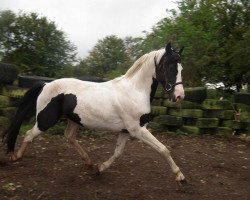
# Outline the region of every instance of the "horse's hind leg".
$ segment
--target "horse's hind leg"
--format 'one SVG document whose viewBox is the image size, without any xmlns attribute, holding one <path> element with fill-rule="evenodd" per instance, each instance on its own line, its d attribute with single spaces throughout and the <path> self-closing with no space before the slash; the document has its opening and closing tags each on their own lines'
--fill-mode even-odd
<svg viewBox="0 0 250 200">
<path fill-rule="evenodd" d="M 115 150 L 113 155 L 106 161 L 102 163 L 99 167 L 99 172 L 101 172 L 105 170 L 106 169 L 111 166 L 111 165 L 115 160 L 116 159 L 122 154 L 127 141 L 130 136 L 129 133 L 125 133 L 121 132 L 118 137 Z"/>
<path fill-rule="evenodd" d="M 68 119 L 68 124 L 64 134 L 65 134 L 65 136 L 71 145 L 75 147 L 75 148 L 79 154 L 82 160 L 84 161 L 87 168 L 91 168 L 92 167 L 92 163 L 87 153 L 81 146 L 76 139 L 77 130 L 78 126 L 79 125 L 75 123 L 69 120 Z"/>
<path fill-rule="evenodd" d="M 35 124 L 35 126 L 31 129 L 27 131 L 24 139 L 19 149 L 18 149 L 17 153 L 13 153 L 10 157 L 11 162 L 12 161 L 15 161 L 22 158 L 29 145 L 33 140 L 33 139 L 39 135 L 42 131 L 39 130 L 37 126 L 37 124 Z"/>
</svg>

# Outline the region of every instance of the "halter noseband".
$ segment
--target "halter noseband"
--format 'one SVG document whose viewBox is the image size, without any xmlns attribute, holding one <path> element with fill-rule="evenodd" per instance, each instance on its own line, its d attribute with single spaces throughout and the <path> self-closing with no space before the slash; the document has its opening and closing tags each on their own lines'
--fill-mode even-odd
<svg viewBox="0 0 250 200">
<path fill-rule="evenodd" d="M 177 82 L 173 84 L 167 83 L 166 86 L 165 90 L 168 92 L 171 92 L 174 88 L 176 85 L 182 84 L 183 86 L 183 82 Z"/>
<path fill-rule="evenodd" d="M 165 91 L 166 90 L 168 92 L 174 91 L 172 90 L 174 89 L 176 85 L 182 84 L 183 86 L 183 82 L 177 82 L 173 84 L 167 82 L 166 85 Z M 159 67 L 159 64 L 157 64 L 156 59 L 156 57 L 154 57 L 154 62 L 156 67 Z"/>
</svg>

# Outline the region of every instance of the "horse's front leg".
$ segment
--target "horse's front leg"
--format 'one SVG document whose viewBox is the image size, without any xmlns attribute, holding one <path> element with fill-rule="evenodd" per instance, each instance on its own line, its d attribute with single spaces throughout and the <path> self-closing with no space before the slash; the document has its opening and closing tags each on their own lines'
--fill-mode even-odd
<svg viewBox="0 0 250 200">
<path fill-rule="evenodd" d="M 170 166 L 172 171 L 176 174 L 176 180 L 179 184 L 187 182 L 186 181 L 184 176 L 182 173 L 179 168 L 175 163 L 170 154 L 170 151 L 160 142 L 144 127 L 138 127 L 136 128 L 128 129 L 131 135 L 132 136 L 137 138 L 149 145 L 163 156 L 167 161 Z"/>
</svg>

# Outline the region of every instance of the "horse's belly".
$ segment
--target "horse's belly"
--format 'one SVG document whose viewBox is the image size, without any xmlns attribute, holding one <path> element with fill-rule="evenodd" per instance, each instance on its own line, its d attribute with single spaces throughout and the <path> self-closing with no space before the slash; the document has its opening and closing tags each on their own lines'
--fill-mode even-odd
<svg viewBox="0 0 250 200">
<path fill-rule="evenodd" d="M 92 129 L 99 130 L 114 131 L 116 132 L 120 131 L 125 128 L 123 122 L 123 121 L 118 118 L 107 118 L 107 115 L 105 118 L 101 118 L 97 116 L 98 117 L 92 116 L 91 117 L 89 116 L 83 115 L 82 118 L 82 122 L 83 126 Z"/>
<path fill-rule="evenodd" d="M 80 108 L 81 107 L 77 107 L 74 112 L 75 112 L 79 115 L 81 120 L 81 124 L 85 127 L 92 129 L 99 130 L 116 131 L 120 131 L 125 128 L 124 125 L 123 121 L 120 117 L 116 110 L 111 106 L 107 104 L 104 106 L 93 106 L 89 104 L 87 106 L 85 103 L 85 106 Z M 97 105 L 99 104 L 94 104 Z"/>
</svg>

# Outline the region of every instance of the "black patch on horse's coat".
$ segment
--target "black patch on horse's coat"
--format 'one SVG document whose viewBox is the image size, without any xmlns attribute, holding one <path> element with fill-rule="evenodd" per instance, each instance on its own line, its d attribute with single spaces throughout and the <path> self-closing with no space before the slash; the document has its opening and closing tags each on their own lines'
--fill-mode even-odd
<svg viewBox="0 0 250 200">
<path fill-rule="evenodd" d="M 150 104 L 153 100 L 158 86 L 158 82 L 157 79 L 153 78 L 153 81 L 151 85 L 150 101 Z M 143 127 L 147 122 L 148 124 L 151 118 L 151 114 L 149 113 L 145 114 L 143 114 L 140 118 L 140 126 Z"/>
<path fill-rule="evenodd" d="M 140 126 L 142 127 L 147 123 L 149 123 L 151 116 L 150 118 L 151 114 L 149 113 L 145 114 L 143 114 L 140 118 Z"/>
<path fill-rule="evenodd" d="M 62 101 L 64 94 L 60 94 L 55 97 L 53 97 L 43 110 L 38 113 L 37 118 L 38 127 L 41 131 L 45 131 L 49 128 L 53 126 L 58 121 L 62 114 L 62 110 L 61 105 L 62 105 Z"/>
<path fill-rule="evenodd" d="M 158 83 L 157 79 L 153 78 L 153 81 L 151 85 L 150 101 L 151 103 L 153 100 L 158 86 Z"/>
<path fill-rule="evenodd" d="M 81 124 L 81 120 L 79 116 L 79 115 L 73 112 L 77 104 L 77 97 L 75 95 L 71 94 L 66 94 L 65 96 L 64 94 L 63 106 L 62 104 L 63 111 L 63 115 L 64 115 L 74 122 L 80 125 L 83 125 Z"/>
<path fill-rule="evenodd" d="M 51 127 L 56 124 L 60 117 L 63 115 L 65 116 L 76 123 L 82 125 L 80 122 L 81 120 L 79 116 L 75 113 L 73 112 L 77 104 L 77 99 L 76 95 L 72 94 L 60 94 L 55 97 L 54 96 L 51 100 L 43 110 L 38 113 L 37 118 L 38 127 L 41 131 L 45 131 Z"/>
<path fill-rule="evenodd" d="M 128 133 L 130 132 L 126 129 L 122 129 L 121 132 L 122 133 Z"/>
</svg>

